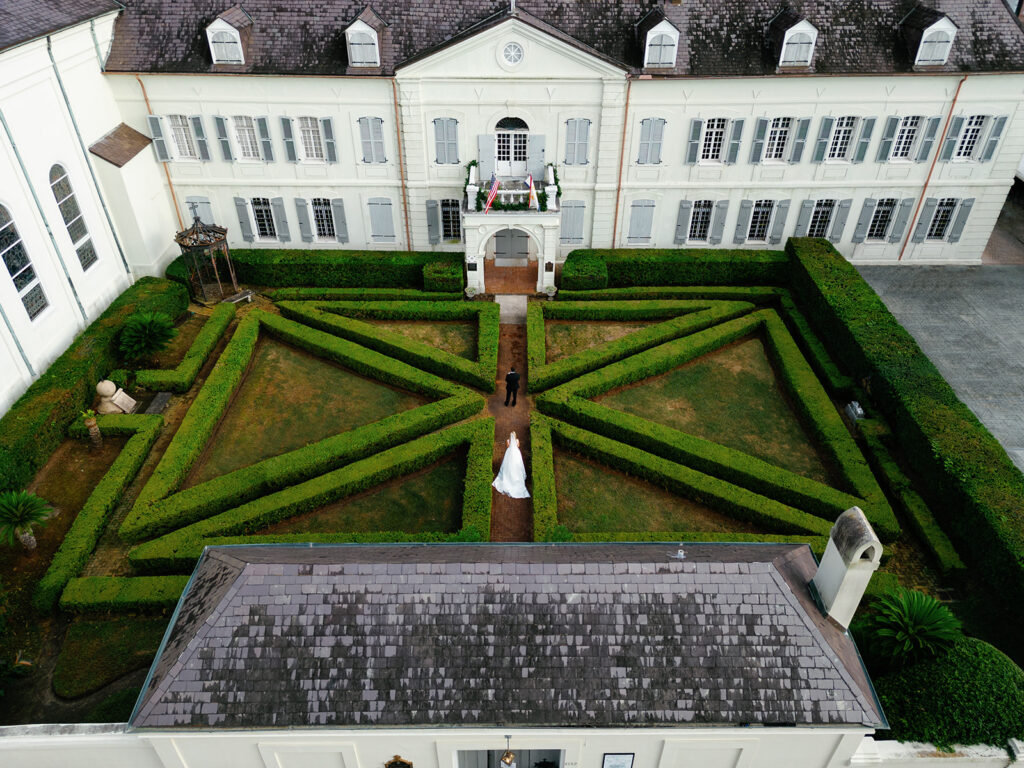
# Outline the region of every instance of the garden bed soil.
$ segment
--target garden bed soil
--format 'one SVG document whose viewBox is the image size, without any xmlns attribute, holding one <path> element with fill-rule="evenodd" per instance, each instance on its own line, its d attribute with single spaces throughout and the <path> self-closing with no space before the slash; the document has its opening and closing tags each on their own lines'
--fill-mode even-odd
<svg viewBox="0 0 1024 768">
<path fill-rule="evenodd" d="M 551 363 L 595 346 L 621 338 L 663 320 L 656 320 L 644 322 L 544 320 L 546 363 Z"/>
<path fill-rule="evenodd" d="M 400 334 L 410 339 L 424 343 L 452 354 L 476 361 L 478 351 L 478 321 L 443 321 L 439 320 L 423 321 L 388 320 L 364 319 L 363 322 Z"/>
<path fill-rule="evenodd" d="M 147 367 L 160 370 L 176 368 L 182 360 L 198 334 L 207 321 L 208 317 L 202 314 L 189 312 L 180 323 L 176 325 L 177 332 L 165 348 L 154 356 Z"/>
</svg>

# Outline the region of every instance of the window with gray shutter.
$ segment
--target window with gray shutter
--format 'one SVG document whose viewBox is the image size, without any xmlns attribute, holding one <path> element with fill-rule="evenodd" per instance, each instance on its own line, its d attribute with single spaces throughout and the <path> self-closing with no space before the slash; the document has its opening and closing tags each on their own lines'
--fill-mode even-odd
<svg viewBox="0 0 1024 768">
<path fill-rule="evenodd" d="M 761 162 L 764 150 L 764 144 L 769 122 L 767 118 L 758 118 L 755 123 L 755 128 L 749 163 L 756 164 Z"/>
<path fill-rule="evenodd" d="M 184 199 L 191 218 L 198 216 L 203 223 L 210 225 L 215 223 L 209 198 L 202 196 L 188 196 Z"/>
<path fill-rule="evenodd" d="M 585 205 L 584 201 L 574 200 L 562 201 L 560 243 L 565 244 L 582 244 L 583 240 L 584 217 Z"/>
<path fill-rule="evenodd" d="M 859 243 L 865 240 L 878 200 L 869 198 L 864 201 L 851 241 L 855 243 Z"/>
<path fill-rule="evenodd" d="M 799 163 L 802 159 L 802 155 L 805 147 L 811 120 L 810 118 L 802 118 L 797 121 L 793 142 L 788 163 L 794 164 Z"/>
<path fill-rule="evenodd" d="M 321 126 L 321 130 L 324 140 L 326 159 L 327 163 L 334 163 L 338 162 L 338 158 L 332 118 L 323 118 L 320 120 Z"/>
<path fill-rule="evenodd" d="M 820 199 L 815 202 L 808 225 L 807 232 L 808 237 L 823 238 L 827 236 L 830 223 L 836 207 L 836 199 Z"/>
<path fill-rule="evenodd" d="M 337 240 L 342 243 L 348 243 L 348 238 L 347 221 L 344 208 L 344 202 L 342 198 L 335 198 L 331 200 L 331 204 Z"/>
<path fill-rule="evenodd" d="M 545 169 L 545 154 L 546 136 L 542 134 L 531 134 L 528 136 L 527 153 L 527 173 L 532 175 L 535 184 L 538 188 L 544 185 Z"/>
<path fill-rule="evenodd" d="M 364 163 L 382 163 L 386 162 L 383 136 L 382 119 L 377 117 L 363 117 L 358 119 Z"/>
<path fill-rule="evenodd" d="M 434 200 L 426 200 L 426 215 L 428 234 L 428 240 L 429 244 L 434 245 L 439 244 L 441 237 L 441 230 L 440 211 L 438 201 Z"/>
<path fill-rule="evenodd" d="M 460 241 L 462 237 L 461 224 L 461 219 L 460 200 L 456 199 L 442 199 L 440 203 L 442 231 L 442 238 L 446 241 Z"/>
<path fill-rule="evenodd" d="M 211 157 L 203 123 L 201 116 L 191 116 L 190 120 L 195 138 L 200 160 L 205 162 L 211 160 Z"/>
<path fill-rule="evenodd" d="M 370 219 L 371 238 L 375 241 L 395 241 L 395 234 L 392 212 L 392 204 L 390 198 L 369 198 L 368 204 Z"/>
<path fill-rule="evenodd" d="M 926 198 L 921 210 L 918 220 L 912 235 L 912 242 L 917 243 L 924 242 L 936 208 L 938 204 L 938 198 Z"/>
<path fill-rule="evenodd" d="M 722 211 L 722 220 L 713 224 L 712 220 L 713 214 L 718 208 L 712 200 L 698 200 L 693 202 L 686 238 L 691 241 L 697 241 L 720 242 L 721 236 L 721 229 L 724 224 L 724 207 Z M 713 240 L 713 234 L 716 224 L 718 225 L 718 240 Z M 720 201 L 717 206 L 721 206 L 728 201 Z"/>
<path fill-rule="evenodd" d="M 675 229 L 674 240 L 674 244 L 682 244 L 686 242 L 692 206 L 692 201 L 682 200 L 680 202 Z"/>
<path fill-rule="evenodd" d="M 311 206 L 313 217 L 313 221 L 316 237 L 322 240 L 332 240 L 336 239 L 336 233 L 331 202 L 328 198 L 313 198 L 311 202 Z"/>
<path fill-rule="evenodd" d="M 248 204 L 246 200 L 241 198 L 235 197 L 234 201 L 239 222 L 239 227 L 244 241 L 249 242 L 253 242 L 254 236 L 250 222 L 248 210 Z"/>
<path fill-rule="evenodd" d="M 259 136 L 263 160 L 266 162 L 274 162 L 273 146 L 270 134 L 269 121 L 267 117 L 257 117 L 255 121 Z"/>
<path fill-rule="evenodd" d="M 941 117 L 935 116 L 928 119 L 918 149 L 915 159 L 917 163 L 927 162 L 929 158 L 937 137 L 941 121 Z"/>
<path fill-rule="evenodd" d="M 434 120 L 435 146 L 436 163 L 441 164 L 455 164 L 459 163 L 458 152 L 458 121 L 453 118 L 437 118 Z"/>
<path fill-rule="evenodd" d="M 852 206 L 852 199 L 844 199 L 839 201 L 838 207 L 834 215 L 831 230 L 829 233 L 828 238 L 832 243 L 839 243 L 842 239 L 849 213 Z"/>
<path fill-rule="evenodd" d="M 853 153 L 852 160 L 853 163 L 862 163 L 866 157 L 873 131 L 876 120 L 873 116 L 861 119 L 861 128 L 856 147 Z"/>
<path fill-rule="evenodd" d="M 976 198 L 969 198 L 961 201 L 960 205 L 948 236 L 948 242 L 953 243 L 959 242 L 971 210 Z"/>
<path fill-rule="evenodd" d="M 589 136 L 591 121 L 588 119 L 574 118 L 566 121 L 566 165 L 584 165 L 588 163 L 589 141 Z"/>
<path fill-rule="evenodd" d="M 960 135 L 964 127 L 965 119 L 961 116 L 953 117 L 939 153 L 939 162 L 947 162 L 951 159 L 960 139 Z"/>
<path fill-rule="evenodd" d="M 815 200 L 804 200 L 801 204 L 793 236 L 798 238 L 808 236 L 810 221 L 811 217 L 816 205 Z"/>
<path fill-rule="evenodd" d="M 640 144 L 638 156 L 638 164 L 659 164 L 661 160 L 662 142 L 665 120 L 660 118 L 647 118 L 641 121 L 641 129 Z"/>
<path fill-rule="evenodd" d="M 745 199 L 741 201 L 733 241 L 736 244 L 743 244 L 746 240 L 751 217 L 751 212 L 754 204 L 752 200 Z"/>
<path fill-rule="evenodd" d="M 700 153 L 701 139 L 704 121 L 699 119 L 693 118 L 690 123 L 690 128 L 688 144 L 685 163 L 687 164 L 696 164 Z"/>
<path fill-rule="evenodd" d="M 743 119 L 731 120 L 731 129 L 728 149 L 725 155 L 725 164 L 734 164 L 737 160 L 741 142 L 744 123 Z"/>
<path fill-rule="evenodd" d="M 980 162 L 988 162 L 993 158 L 1007 120 L 1007 116 L 1000 116 L 994 119 L 992 128 L 987 139 L 985 146 L 979 158 Z"/>
<path fill-rule="evenodd" d="M 491 177 L 495 170 L 495 134 L 478 134 L 478 178 L 481 186 L 488 185 Z"/>
<path fill-rule="evenodd" d="M 292 118 L 282 117 L 281 120 L 282 134 L 285 147 L 286 158 L 290 162 L 298 163 L 298 157 L 294 138 Z"/>
<path fill-rule="evenodd" d="M 811 160 L 812 163 L 819 163 L 823 162 L 827 151 L 834 121 L 834 117 L 822 117 L 819 127 L 819 131 Z"/>
<path fill-rule="evenodd" d="M 902 238 L 911 215 L 915 198 L 904 198 L 900 202 L 893 225 L 889 234 L 889 242 L 894 243 L 899 242 Z"/>
<path fill-rule="evenodd" d="M 627 242 L 631 244 L 638 244 L 649 243 L 651 239 L 655 200 L 634 200 L 631 205 L 630 214 L 630 221 L 627 238 Z"/>
<path fill-rule="evenodd" d="M 901 119 L 897 116 L 888 116 L 886 121 L 876 157 L 876 162 L 887 162 L 890 157 L 896 133 Z"/>
<path fill-rule="evenodd" d="M 164 134 L 161 118 L 155 115 L 148 115 L 147 119 L 155 153 L 159 162 L 168 162 L 170 158 Z"/>
<path fill-rule="evenodd" d="M 303 242 L 312 242 L 314 239 L 307 200 L 300 198 L 294 198 L 294 201 L 300 233 L 300 237 Z"/>
<path fill-rule="evenodd" d="M 275 227 L 276 227 L 279 241 L 284 242 L 290 241 L 290 233 L 285 208 L 284 199 L 280 197 L 271 199 L 271 205 Z"/>
<path fill-rule="evenodd" d="M 789 200 L 776 201 L 774 208 L 774 213 L 772 219 L 771 230 L 768 241 L 773 244 L 781 242 L 783 235 L 791 201 Z"/>
<path fill-rule="evenodd" d="M 729 200 L 721 200 L 715 203 L 714 213 L 711 224 L 711 230 L 707 241 L 712 245 L 721 243 L 723 238 L 725 222 L 728 210 Z"/>
<path fill-rule="evenodd" d="M 866 237 L 867 240 L 885 240 L 893 223 L 894 215 L 898 201 L 894 198 L 886 198 L 877 200 L 870 223 L 867 230 Z"/>
<path fill-rule="evenodd" d="M 218 116 L 214 116 L 215 129 L 219 145 L 221 149 L 223 159 L 229 162 L 233 161 L 233 155 L 228 133 L 226 117 Z"/>
</svg>

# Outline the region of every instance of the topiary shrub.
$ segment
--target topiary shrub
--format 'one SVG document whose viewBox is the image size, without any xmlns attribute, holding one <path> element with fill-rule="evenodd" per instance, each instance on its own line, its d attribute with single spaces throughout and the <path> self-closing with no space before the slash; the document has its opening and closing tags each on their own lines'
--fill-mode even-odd
<svg viewBox="0 0 1024 768">
<path fill-rule="evenodd" d="M 131 316 L 124 323 L 118 337 L 118 346 L 121 356 L 126 362 L 135 363 L 146 360 L 164 349 L 177 332 L 171 317 L 164 313 L 150 311 Z"/>
<path fill-rule="evenodd" d="M 894 668 L 940 655 L 951 647 L 962 635 L 960 623 L 948 608 L 932 597 L 919 591 L 899 588 L 880 597 L 871 605 L 872 611 L 864 621 L 861 630 L 873 659 L 878 663 Z"/>
<path fill-rule="evenodd" d="M 442 260 L 438 259 L 425 264 L 423 268 L 423 287 L 426 292 L 462 292 L 464 283 L 463 276 L 463 268 L 460 261 L 449 259 Z"/>
<path fill-rule="evenodd" d="M 570 253 L 562 269 L 560 287 L 564 290 L 599 290 L 608 287 L 608 272 L 605 260 L 601 255 L 591 251 L 579 250 Z"/>
</svg>

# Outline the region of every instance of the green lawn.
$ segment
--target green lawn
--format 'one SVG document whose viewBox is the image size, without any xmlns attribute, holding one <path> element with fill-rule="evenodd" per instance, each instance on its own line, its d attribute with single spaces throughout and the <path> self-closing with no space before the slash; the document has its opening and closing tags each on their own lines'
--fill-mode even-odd
<svg viewBox="0 0 1024 768">
<path fill-rule="evenodd" d="M 133 671 L 147 667 L 152 663 L 168 623 L 168 618 L 130 618 L 126 617 L 103 621 L 79 620 L 69 625 L 53 675 L 53 689 L 56 694 L 64 698 L 77 698 L 96 691 Z"/>
<path fill-rule="evenodd" d="M 478 325 L 476 321 L 447 321 L 433 320 L 429 321 L 375 320 L 364 320 L 364 321 L 459 356 L 474 360 L 477 356 L 477 335 Z"/>
<path fill-rule="evenodd" d="M 750 337 L 710 353 L 666 373 L 609 392 L 594 398 L 597 402 L 745 452 L 796 473 L 824 483 L 832 483 L 834 478 L 820 456 L 809 434 L 805 431 L 780 386 L 760 338 Z"/>
<path fill-rule="evenodd" d="M 634 322 L 612 321 L 569 321 L 545 320 L 546 363 L 551 363 L 573 354 L 609 341 L 615 340 L 660 321 Z"/>
<path fill-rule="evenodd" d="M 464 451 L 415 472 L 322 508 L 275 525 L 263 532 L 274 534 L 397 531 L 412 533 L 457 531 L 461 526 L 466 457 Z"/>
<path fill-rule="evenodd" d="M 272 339 L 262 339 L 257 346 L 248 373 L 185 487 L 191 486 L 257 462 L 426 403 L 425 398 L 353 373 L 338 365 Z"/>
<path fill-rule="evenodd" d="M 599 463 L 556 448 L 553 457 L 559 522 L 576 533 L 671 531 L 699 531 L 764 533 L 748 523 L 735 520 L 704 505 L 673 493 L 651 483 L 625 474 Z"/>
</svg>

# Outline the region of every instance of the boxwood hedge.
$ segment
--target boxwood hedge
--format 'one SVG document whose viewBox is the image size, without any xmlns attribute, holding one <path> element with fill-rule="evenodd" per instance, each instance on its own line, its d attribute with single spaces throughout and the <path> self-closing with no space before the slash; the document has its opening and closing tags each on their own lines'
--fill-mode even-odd
<svg viewBox="0 0 1024 768">
<path fill-rule="evenodd" d="M 61 595 L 60 606 L 65 611 L 81 613 L 90 612 L 141 612 L 164 611 L 175 607 L 188 582 L 190 576 L 169 576 L 97 577 L 85 577 L 73 579 Z"/>
<path fill-rule="evenodd" d="M 200 370 L 223 336 L 234 317 L 236 312 L 235 304 L 217 304 L 182 360 L 176 368 L 168 370 L 146 369 L 136 372 L 136 381 L 138 385 L 154 391 L 186 392 L 193 384 Z"/>
<path fill-rule="evenodd" d="M 399 288 L 389 289 L 365 288 L 327 288 L 294 287 L 271 289 L 264 292 L 274 301 L 443 301 L 462 301 L 462 294 Z"/>
<path fill-rule="evenodd" d="M 602 273 L 595 260 L 603 260 L 607 274 L 607 287 L 713 285 L 783 285 L 787 281 L 789 265 L 784 251 L 723 249 L 578 249 L 569 253 L 562 271 L 562 287 L 571 290 L 599 289 L 606 287 L 602 283 Z M 569 285 L 564 281 L 567 273 L 570 280 Z M 583 265 L 577 266 L 576 261 L 582 261 Z"/>
</svg>

